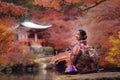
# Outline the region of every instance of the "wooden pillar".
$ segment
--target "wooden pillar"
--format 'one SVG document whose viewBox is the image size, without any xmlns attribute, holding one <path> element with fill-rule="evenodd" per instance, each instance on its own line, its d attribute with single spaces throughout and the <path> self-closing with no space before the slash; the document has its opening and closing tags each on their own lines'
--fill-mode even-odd
<svg viewBox="0 0 120 80">
<path fill-rule="evenodd" d="M 20 41 L 20 34 L 18 34 L 18 41 Z"/>
<path fill-rule="evenodd" d="M 22 40 L 22 36 L 20 32 L 18 35 L 18 40 L 21 41 Z"/>
<path fill-rule="evenodd" d="M 37 32 L 35 32 L 34 35 L 35 42 L 37 42 L 37 38 L 38 40 L 37 36 Z"/>
<path fill-rule="evenodd" d="M 24 38 L 24 34 L 22 33 L 21 33 L 21 40 L 22 42 Z"/>
<path fill-rule="evenodd" d="M 27 41 L 28 40 L 28 36 L 26 31 L 25 36 L 25 40 Z"/>
</svg>

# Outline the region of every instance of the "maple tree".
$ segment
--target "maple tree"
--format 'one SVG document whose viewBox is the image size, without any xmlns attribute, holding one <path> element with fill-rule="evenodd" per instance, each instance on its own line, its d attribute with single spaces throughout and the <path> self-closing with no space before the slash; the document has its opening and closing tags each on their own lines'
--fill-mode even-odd
<svg viewBox="0 0 120 80">
<path fill-rule="evenodd" d="M 58 12 L 54 10 L 38 11 L 34 12 L 35 15 L 33 15 L 32 20 L 33 21 L 42 24 L 53 24 L 53 27 L 43 32 L 44 37 L 46 40 L 46 42 L 51 43 L 56 47 L 60 49 L 60 48 L 64 49 L 68 46 L 74 43 L 75 43 L 74 33 L 79 29 L 83 29 L 87 31 L 88 36 L 87 40 L 89 45 L 93 46 L 100 45 L 104 50 L 103 49 L 102 53 L 106 53 L 106 52 L 111 45 L 110 43 L 109 45 L 108 37 L 112 35 L 117 35 L 117 32 L 120 30 L 119 25 L 119 20 L 120 20 L 119 16 L 120 12 L 120 8 L 119 4 L 116 4 L 120 1 L 119 0 L 115 0 L 115 2 L 111 0 L 109 1 L 107 1 L 101 4 L 100 5 L 89 10 L 87 14 L 83 16 L 72 16 L 66 15 L 62 13 Z M 74 12 L 74 10 L 71 11 Z M 106 5 L 108 6 L 105 6 Z"/>
<path fill-rule="evenodd" d="M 14 31 L 9 29 L 7 28 L 9 27 L 4 26 L 6 25 L 0 24 L 0 54 L 6 53 L 10 51 L 12 47 L 11 46 L 13 45 L 11 45 L 13 41 L 13 37 Z"/>
<path fill-rule="evenodd" d="M 33 3 L 32 5 L 33 0 L 1 0 L 8 3 L 13 3 L 13 4 L 22 6 L 30 8 L 33 7 Z"/>
<path fill-rule="evenodd" d="M 52 8 L 59 11 L 67 13 L 72 10 L 75 9 L 76 9 L 76 13 L 79 12 L 80 14 L 80 12 L 88 10 L 96 6 L 105 1 L 107 0 L 34 0 L 34 4 L 37 5 L 49 8 Z"/>
<path fill-rule="evenodd" d="M 3 54 L 0 54 L 0 65 L 5 66 L 9 66 L 7 65 L 12 66 L 18 64 L 22 64 L 23 66 L 27 66 L 25 65 L 36 63 L 35 61 L 37 54 L 35 54 L 31 51 L 30 50 L 28 46 L 24 45 L 24 42 L 14 42 L 13 44 L 12 42 L 12 47 L 10 51 Z"/>
<path fill-rule="evenodd" d="M 24 15 L 26 10 L 27 9 L 20 6 L 17 6 L 12 3 L 9 3 L 0 1 L 0 17 L 4 17 L 6 15 L 18 17 Z"/>
<path fill-rule="evenodd" d="M 13 42 L 14 34 L 15 30 L 14 32 L 11 27 L 13 27 L 17 22 L 18 24 L 18 20 L 22 17 L 26 15 L 27 8 L 20 5 L 19 6 L 13 3 L 9 2 L 5 2 L 5 0 L 0 0 L 0 65 L 10 65 L 21 64 L 26 65 L 24 64 L 34 63 L 35 56 L 34 54 L 30 52 L 30 49 L 29 52 L 27 47 L 27 49 L 20 44 L 16 43 L 18 42 Z M 10 0 L 8 1 L 12 1 L 14 0 Z M 24 55 L 24 51 L 26 51 L 25 53 Z M 23 61 L 24 60 L 26 61 Z"/>
<path fill-rule="evenodd" d="M 34 63 L 34 61 L 36 57 L 37 56 L 33 53 L 29 51 L 31 50 L 28 51 L 27 49 L 29 48 L 26 46 L 22 46 L 19 44 L 15 45 L 17 44 L 14 44 L 14 48 L 17 50 L 13 50 L 3 55 L 4 59 L 3 62 L 5 62 L 1 65 L 5 64 L 3 65 L 8 65 L 9 64 L 11 66 L 17 64 L 21 64 L 25 66 L 25 65 Z M 16 46 L 21 46 L 19 47 Z"/>
<path fill-rule="evenodd" d="M 112 36 L 109 38 L 109 40 L 111 43 L 113 47 L 112 47 L 106 57 L 106 59 L 109 63 L 117 66 L 118 67 L 120 67 L 120 44 L 119 46 L 120 42 L 120 31 L 117 38 L 116 38 Z"/>
<path fill-rule="evenodd" d="M 14 31 L 9 29 L 11 28 L 8 26 L 14 25 L 16 21 L 15 17 L 16 18 L 17 18 L 24 15 L 26 11 L 26 8 L 20 7 L 22 6 L 17 6 L 12 3 L 3 2 L 2 0 L 0 2 L 0 35 L 1 33 L 0 38 L 0 53 L 5 53 L 9 51 L 11 42 L 13 41 L 13 35 Z M 14 15 L 14 18 L 13 17 Z"/>
<path fill-rule="evenodd" d="M 120 14 L 120 8 L 119 4 L 113 3 L 110 1 L 108 2 L 107 2 L 102 5 L 101 5 L 95 9 L 95 8 L 91 10 L 88 14 L 89 18 L 87 19 L 89 23 L 85 26 L 90 26 L 86 29 L 88 29 L 88 34 L 90 34 L 89 36 L 89 40 L 90 44 L 96 44 L 96 43 L 101 45 L 104 49 L 106 49 L 107 52 L 108 50 L 111 45 L 108 40 L 109 36 L 113 36 L 117 35 L 117 33 L 120 29 L 119 30 L 120 23 L 119 25 L 120 16 L 119 18 Z M 118 1 L 120 0 L 115 0 Z M 103 6 L 106 5 L 108 6 Z M 96 34 L 98 35 L 93 35 Z M 117 13 L 116 11 L 117 9 Z"/>
</svg>

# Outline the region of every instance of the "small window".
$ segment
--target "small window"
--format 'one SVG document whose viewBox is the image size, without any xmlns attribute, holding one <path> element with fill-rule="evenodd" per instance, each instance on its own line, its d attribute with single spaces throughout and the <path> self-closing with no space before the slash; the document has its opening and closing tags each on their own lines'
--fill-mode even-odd
<svg viewBox="0 0 120 80">
<path fill-rule="evenodd" d="M 43 35 L 40 33 L 39 32 L 37 36 L 39 40 L 40 39 L 43 38 Z"/>
<path fill-rule="evenodd" d="M 34 39 L 34 33 L 30 33 L 28 36 L 28 38 L 30 38 Z"/>
</svg>

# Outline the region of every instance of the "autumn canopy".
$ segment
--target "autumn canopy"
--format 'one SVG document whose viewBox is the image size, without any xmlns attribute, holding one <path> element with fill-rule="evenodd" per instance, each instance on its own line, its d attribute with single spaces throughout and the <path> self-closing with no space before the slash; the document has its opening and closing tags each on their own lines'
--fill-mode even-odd
<svg viewBox="0 0 120 80">
<path fill-rule="evenodd" d="M 100 51 L 99 51 L 101 55 L 108 54 L 103 57 L 109 56 L 106 58 L 104 58 L 104 60 L 113 64 L 110 60 L 113 61 L 114 62 L 116 61 L 115 57 L 119 58 L 119 54 L 119 50 L 118 50 L 120 46 L 118 46 L 119 40 L 118 33 L 120 30 L 120 0 L 0 0 L 0 54 L 7 53 L 15 46 L 17 46 L 20 44 L 14 43 L 17 44 L 13 46 L 14 40 L 14 35 L 15 31 L 10 29 L 10 28 L 19 24 L 25 21 L 30 21 L 34 23 L 45 25 L 47 25 L 51 24 L 52 26 L 51 28 L 42 32 L 41 33 L 42 37 L 45 41 L 44 46 L 51 46 L 56 48 L 54 49 L 61 51 L 65 51 L 68 46 L 74 47 L 73 46 L 76 42 L 76 40 L 74 36 L 77 30 L 82 29 L 86 30 L 88 36 L 87 40 L 89 45 L 93 46 L 97 48 L 100 48 Z M 20 52 L 21 49 L 16 49 L 16 51 L 11 50 L 14 52 Z M 119 62 L 114 63 L 118 65 Z M 113 54 L 115 50 L 115 55 L 113 55 Z M 109 39 L 112 35 L 113 37 Z M 116 50 L 118 51 L 116 53 L 115 49 Z M 109 60 L 105 60 L 108 59 L 110 59 Z M 11 54 L 6 54 L 9 55 Z"/>
</svg>

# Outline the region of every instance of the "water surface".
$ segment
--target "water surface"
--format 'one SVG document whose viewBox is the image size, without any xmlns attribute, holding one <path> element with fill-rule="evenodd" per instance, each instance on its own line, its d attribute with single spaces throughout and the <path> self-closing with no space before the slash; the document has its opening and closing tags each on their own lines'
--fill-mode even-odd
<svg viewBox="0 0 120 80">
<path fill-rule="evenodd" d="M 33 73 L 19 74 L 0 74 L 0 80 L 54 80 L 55 76 L 59 75 L 54 71 L 40 70 L 42 71 L 40 71 L 37 73 Z"/>
</svg>

